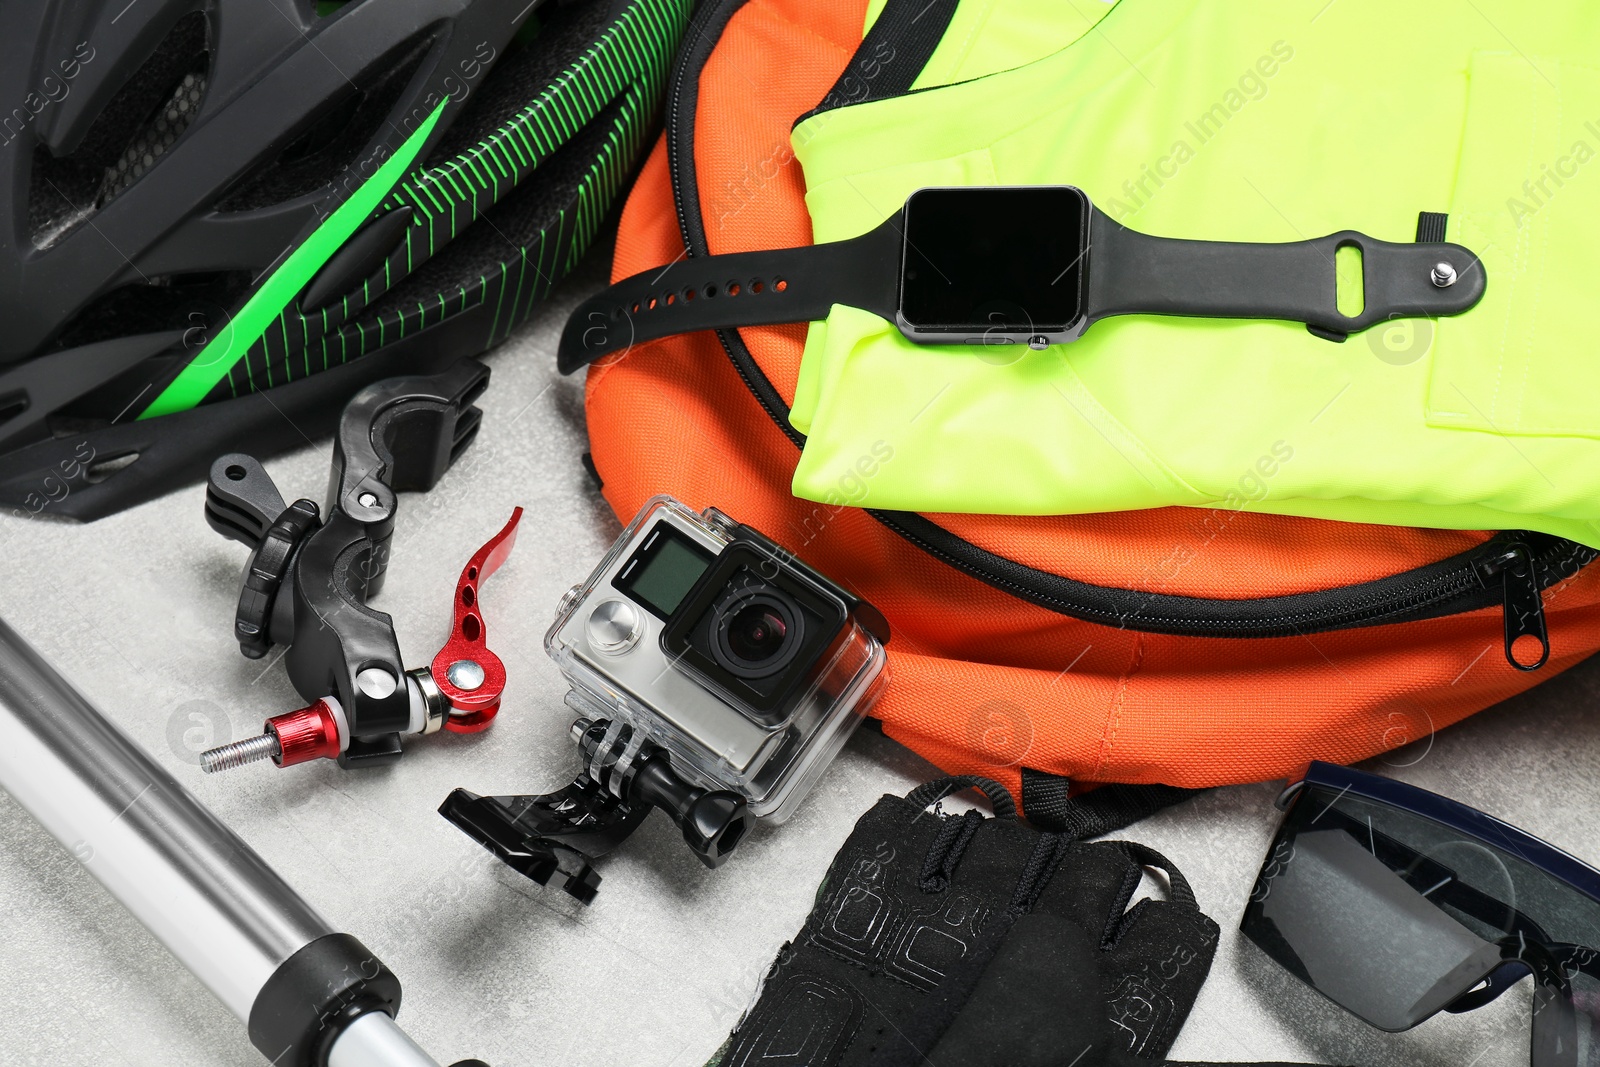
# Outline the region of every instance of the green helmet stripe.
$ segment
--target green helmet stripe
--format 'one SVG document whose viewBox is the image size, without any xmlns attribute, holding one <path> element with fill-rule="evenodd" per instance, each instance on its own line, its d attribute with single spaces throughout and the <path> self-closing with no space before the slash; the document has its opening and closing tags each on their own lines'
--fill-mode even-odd
<svg viewBox="0 0 1600 1067">
<path fill-rule="evenodd" d="M 331 255 L 341 247 L 409 171 L 440 117 L 446 102 L 441 102 L 394 154 L 273 271 L 229 323 L 196 354 L 169 385 L 137 417 L 143 419 L 194 408 L 243 356 Z"/>
<path fill-rule="evenodd" d="M 445 319 L 485 303 L 486 346 L 511 333 L 588 247 L 609 204 L 621 194 L 632 165 L 646 150 L 650 120 L 660 101 L 669 60 L 688 14 L 689 0 L 631 0 L 624 13 L 594 44 L 479 142 L 425 168 L 418 165 L 389 189 L 377 212 L 409 206 L 416 214 L 403 240 L 377 272 L 328 307 L 303 314 L 290 293 L 279 311 L 280 326 L 268 321 L 240 354 L 219 363 L 221 374 L 209 390 L 188 402 L 189 408 L 278 386 L 369 355 L 376 344 L 437 327 Z M 447 299 L 449 314 L 434 315 L 431 301 L 391 303 L 389 293 L 538 171 L 574 130 L 588 131 L 597 120 L 605 127 L 583 149 L 597 154 L 580 173 L 556 175 L 563 189 L 576 180 L 566 212 L 543 219 L 506 250 L 504 263 L 459 286 L 461 300 Z"/>
</svg>

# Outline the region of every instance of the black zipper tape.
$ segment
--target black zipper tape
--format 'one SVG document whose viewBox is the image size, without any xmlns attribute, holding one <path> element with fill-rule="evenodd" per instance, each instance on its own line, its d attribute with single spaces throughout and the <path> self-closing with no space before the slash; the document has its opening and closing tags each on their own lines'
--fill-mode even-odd
<svg viewBox="0 0 1600 1067">
<path fill-rule="evenodd" d="M 1216 599 L 1092 585 L 1028 566 L 974 545 L 920 514 L 866 509 L 878 522 L 930 555 L 987 584 L 1030 603 L 1078 620 L 1140 632 L 1210 638 L 1275 638 L 1438 618 L 1500 605 L 1505 615 L 1505 648 L 1508 661 L 1519 670 L 1537 670 L 1550 656 L 1541 592 L 1574 576 L 1600 553 L 1575 542 L 1530 531 L 1500 533 L 1472 550 L 1382 579 L 1325 590 L 1264 598 Z M 693 156 L 699 75 L 729 22 L 747 0 L 711 0 L 698 10 L 675 64 L 669 89 L 666 134 L 672 187 L 681 231 L 689 257 L 710 255 Z M 787 404 L 757 363 L 734 328 L 715 332 L 748 390 L 795 447 L 803 447 L 806 438 L 789 424 Z M 1512 650 L 1522 637 L 1535 638 L 1541 651 L 1536 660 Z"/>
</svg>

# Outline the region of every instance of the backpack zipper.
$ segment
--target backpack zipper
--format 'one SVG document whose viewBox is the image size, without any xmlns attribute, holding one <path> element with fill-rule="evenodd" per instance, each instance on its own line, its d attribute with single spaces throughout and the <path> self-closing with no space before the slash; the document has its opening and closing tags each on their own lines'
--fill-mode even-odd
<svg viewBox="0 0 1600 1067">
<path fill-rule="evenodd" d="M 1600 553 L 1575 542 L 1532 531 L 1501 532 L 1474 549 L 1387 578 L 1314 592 L 1238 600 L 1192 597 L 1092 585 L 1024 565 L 966 541 L 920 514 L 866 509 L 877 521 L 926 552 L 977 579 L 1028 602 L 1079 620 L 1135 631 L 1195 637 L 1275 638 L 1445 617 L 1499 605 L 1503 616 L 1504 651 L 1508 662 L 1519 671 L 1537 670 L 1550 654 L 1541 591 L 1573 577 Z M 699 198 L 693 147 L 699 73 L 731 18 L 747 0 L 712 0 L 697 12 L 675 64 L 669 89 L 666 135 L 672 192 L 688 256 L 710 255 Z M 799 448 L 806 439 L 788 423 L 788 405 L 753 358 L 736 329 L 715 331 L 743 382 L 780 430 Z M 1538 658 L 1520 657 L 1513 647 L 1528 636 L 1539 644 Z"/>
<path fill-rule="evenodd" d="M 1531 671 L 1542 667 L 1549 657 L 1550 650 L 1540 585 L 1536 575 L 1537 564 L 1525 542 L 1514 542 L 1504 546 L 1504 550 L 1479 564 L 1479 569 L 1486 585 L 1497 575 L 1501 578 L 1504 627 L 1504 653 L 1509 663 L 1518 670 Z M 1532 637 L 1537 641 L 1540 650 L 1537 659 L 1531 661 L 1520 659 L 1514 647 L 1521 637 Z"/>
</svg>

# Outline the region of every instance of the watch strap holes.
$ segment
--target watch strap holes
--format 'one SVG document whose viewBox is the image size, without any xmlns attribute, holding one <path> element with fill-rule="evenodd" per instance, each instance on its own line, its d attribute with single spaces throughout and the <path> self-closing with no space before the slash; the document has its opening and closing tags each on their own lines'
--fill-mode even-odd
<svg viewBox="0 0 1600 1067">
<path fill-rule="evenodd" d="M 619 321 L 629 316 L 689 303 L 699 299 L 712 299 L 721 296 L 730 297 L 761 294 L 767 292 L 782 293 L 788 290 L 788 280 L 782 277 L 768 278 L 757 277 L 746 281 L 730 280 L 723 284 L 705 282 L 655 294 L 641 294 L 633 302 L 614 305 L 610 311 L 612 319 Z"/>
</svg>

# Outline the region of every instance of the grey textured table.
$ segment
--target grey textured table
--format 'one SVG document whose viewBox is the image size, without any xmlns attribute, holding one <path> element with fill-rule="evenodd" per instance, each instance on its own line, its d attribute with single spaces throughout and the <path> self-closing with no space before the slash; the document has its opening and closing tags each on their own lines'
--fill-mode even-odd
<svg viewBox="0 0 1600 1067">
<path fill-rule="evenodd" d="M 197 748 L 257 732 L 263 718 L 301 704 L 276 660 L 244 661 L 229 634 L 243 550 L 211 532 L 203 520 L 198 486 L 91 525 L 0 517 L 0 613 L 235 829 L 336 924 L 367 942 L 405 983 L 402 1024 L 442 1062 L 477 1055 L 496 1067 L 525 1065 L 679 1067 L 704 1063 L 746 1007 L 778 946 L 798 928 L 825 867 L 857 818 L 884 791 L 903 791 L 935 771 L 882 736 L 860 732 L 789 825 L 757 832 L 725 869 L 704 871 L 659 816 L 602 866 L 606 882 L 588 910 L 501 867 L 434 812 L 452 786 L 500 794 L 555 788 L 576 770 L 560 676 L 542 652 L 542 636 L 561 592 L 587 573 L 620 528 L 583 471 L 582 383 L 555 375 L 553 351 L 563 314 L 598 278 L 593 262 L 535 323 L 494 355 L 481 439 L 432 494 L 402 496 L 389 579 L 377 605 L 394 616 L 407 662 L 425 662 L 446 636 L 453 584 L 468 555 L 520 504 L 529 509 L 515 553 L 482 594 L 491 641 L 512 672 L 503 712 L 493 729 L 478 737 L 439 736 L 415 743 L 398 767 L 349 773 L 325 761 L 280 772 L 263 764 L 208 778 L 197 769 Z M 9 798 L 0 793 L 0 1063 L 8 1065 L 260 1065 L 240 1025 Z M 1275 784 L 1214 791 L 1129 831 L 1171 856 L 1225 931 L 1213 973 L 1174 1054 L 1217 1061 L 1276 1057 L 1333 1063 L 1498 1067 L 1527 1063 L 1528 983 L 1485 1011 L 1436 1019 L 1407 1035 L 1380 1035 L 1324 1003 L 1241 942 L 1234 928 L 1274 822 Z M 1599 666 L 1593 662 L 1374 766 L 1487 809 L 1590 859 L 1600 859 L 1594 812 L 1600 759 Z M 286 491 L 320 498 L 328 472 L 328 444 L 321 442 L 267 464 Z"/>
</svg>

